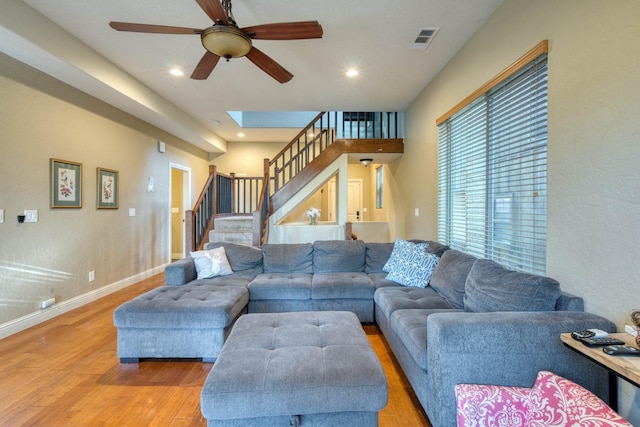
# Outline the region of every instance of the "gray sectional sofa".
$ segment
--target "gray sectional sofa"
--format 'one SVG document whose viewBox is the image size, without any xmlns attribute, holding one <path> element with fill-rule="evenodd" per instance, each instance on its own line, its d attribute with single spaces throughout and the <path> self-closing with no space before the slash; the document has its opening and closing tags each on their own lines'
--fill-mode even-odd
<svg viewBox="0 0 640 427">
<path fill-rule="evenodd" d="M 209 244 L 207 249 L 224 246 L 233 274 L 197 280 L 195 264 L 189 256 L 166 267 L 166 288 L 192 287 L 194 291 L 205 288 L 237 287 L 236 298 L 230 298 L 224 319 L 219 325 L 219 340 L 223 340 L 236 318 L 244 313 L 303 311 L 353 311 L 364 324 L 376 321 L 434 426 L 456 426 L 454 386 L 459 383 L 482 383 L 521 386 L 531 386 L 539 370 L 546 369 L 579 383 L 608 401 L 608 379 L 606 371 L 578 356 L 561 344 L 559 335 L 564 332 L 588 328 L 598 328 L 611 332 L 615 331 L 614 324 L 598 316 L 584 312 L 583 299 L 561 291 L 558 283 L 551 279 L 508 270 L 489 260 L 475 258 L 432 241 L 424 242 L 427 252 L 437 256 L 438 262 L 427 287 L 402 286 L 388 279 L 384 268 L 394 248 L 394 243 L 367 243 L 360 241 L 318 241 L 311 244 L 267 244 L 260 248 L 227 243 Z M 127 313 L 154 310 L 138 301 L 135 306 L 117 310 L 113 317 L 119 329 L 135 329 L 135 321 Z M 131 335 L 117 347 L 120 357 L 185 357 L 181 356 L 139 354 L 141 349 Z M 168 336 L 166 321 L 158 326 L 157 336 Z M 186 304 L 182 293 L 174 309 L 179 311 Z M 213 354 L 188 356 L 215 360 L 217 348 Z M 181 342 L 176 347 L 197 347 L 197 343 Z M 241 296 L 242 290 L 248 290 L 248 303 Z M 172 311 L 164 301 L 161 310 Z M 170 344 L 164 343 L 170 353 L 175 350 Z"/>
</svg>

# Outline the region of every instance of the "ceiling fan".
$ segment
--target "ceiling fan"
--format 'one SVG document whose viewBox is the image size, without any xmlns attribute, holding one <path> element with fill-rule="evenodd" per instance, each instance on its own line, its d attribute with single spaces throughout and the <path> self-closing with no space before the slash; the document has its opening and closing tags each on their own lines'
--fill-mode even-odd
<svg viewBox="0 0 640 427">
<path fill-rule="evenodd" d="M 232 13 L 231 0 L 195 0 L 213 22 L 213 26 L 203 29 L 147 24 L 119 22 L 109 22 L 111 28 L 120 31 L 167 34 L 198 34 L 206 51 L 191 75 L 191 79 L 202 80 L 207 79 L 217 64 L 221 57 L 227 59 L 245 56 L 253 63 L 280 83 L 285 83 L 292 79 L 293 75 L 271 58 L 252 45 L 252 39 L 273 40 L 293 40 L 321 38 L 323 34 L 322 26 L 316 21 L 307 21 L 265 24 L 242 28 L 238 27 Z"/>
</svg>

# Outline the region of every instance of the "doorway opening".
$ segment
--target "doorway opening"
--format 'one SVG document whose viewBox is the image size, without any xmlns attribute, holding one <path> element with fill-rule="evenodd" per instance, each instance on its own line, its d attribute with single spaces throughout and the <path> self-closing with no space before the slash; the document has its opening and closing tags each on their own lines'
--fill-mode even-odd
<svg viewBox="0 0 640 427">
<path fill-rule="evenodd" d="M 186 211 L 191 209 L 191 169 L 181 165 L 170 163 L 170 176 L 169 180 L 170 196 L 170 235 L 170 260 L 175 261 L 181 259 L 186 256 L 185 251 L 185 215 Z"/>
</svg>

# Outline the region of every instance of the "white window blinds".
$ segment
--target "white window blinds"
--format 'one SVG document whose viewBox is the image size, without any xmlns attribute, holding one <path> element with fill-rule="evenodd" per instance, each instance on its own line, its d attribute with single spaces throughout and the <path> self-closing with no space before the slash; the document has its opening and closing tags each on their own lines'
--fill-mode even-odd
<svg viewBox="0 0 640 427">
<path fill-rule="evenodd" d="M 543 53 L 477 97 L 439 124 L 439 178 L 438 239 L 453 248 L 481 257 L 493 259 L 509 268 L 541 274 L 546 272 L 547 135 L 547 54 Z"/>
</svg>

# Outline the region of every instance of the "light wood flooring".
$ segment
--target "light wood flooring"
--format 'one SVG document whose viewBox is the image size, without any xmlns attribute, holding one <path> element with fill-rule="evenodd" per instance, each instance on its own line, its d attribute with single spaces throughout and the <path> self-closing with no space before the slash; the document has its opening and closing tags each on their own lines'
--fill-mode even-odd
<svg viewBox="0 0 640 427">
<path fill-rule="evenodd" d="M 156 360 L 142 361 L 138 364 L 120 364 L 116 352 L 116 330 L 113 324 L 113 312 L 116 307 L 131 298 L 163 284 L 165 275 L 160 274 L 22 332 L 0 340 L 0 426 L 206 426 L 206 420 L 202 417 L 199 404 L 201 388 L 213 364 L 190 360 Z M 389 403 L 379 415 L 379 426 L 431 426 L 414 393 L 387 345 L 384 337 L 376 326 L 364 326 L 367 334 L 384 367 L 389 382 Z"/>
</svg>

